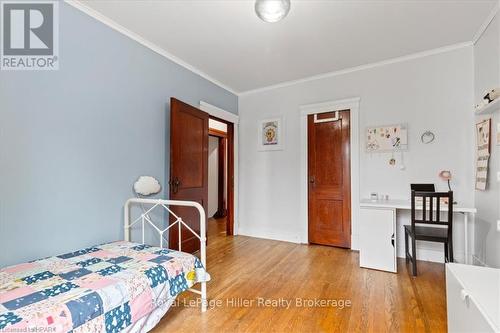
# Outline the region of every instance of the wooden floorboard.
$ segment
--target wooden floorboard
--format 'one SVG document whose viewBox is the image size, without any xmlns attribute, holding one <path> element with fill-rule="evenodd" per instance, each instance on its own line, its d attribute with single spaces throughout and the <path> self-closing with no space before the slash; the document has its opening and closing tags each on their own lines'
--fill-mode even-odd
<svg viewBox="0 0 500 333">
<path fill-rule="evenodd" d="M 212 306 L 206 313 L 201 314 L 198 307 L 183 306 L 185 302 L 196 299 L 194 295 L 187 293 L 180 295 L 178 305 L 169 310 L 153 332 L 304 332 L 446 332 L 446 310 L 444 264 L 418 262 L 419 275 L 414 279 L 407 269 L 403 259 L 398 262 L 398 274 L 359 268 L 358 252 L 333 247 L 305 245 L 240 236 L 225 237 L 225 221 L 210 219 L 208 229 L 207 267 L 213 279 L 208 284 L 208 296 Z M 350 302 L 351 306 L 297 307 L 296 298 L 312 300 L 333 300 Z M 258 298 L 277 301 L 282 299 L 293 302 L 289 309 L 284 306 L 266 307 L 258 304 Z M 244 300 L 253 303 L 251 307 L 241 304 Z M 216 305 L 217 300 L 222 306 Z"/>
</svg>

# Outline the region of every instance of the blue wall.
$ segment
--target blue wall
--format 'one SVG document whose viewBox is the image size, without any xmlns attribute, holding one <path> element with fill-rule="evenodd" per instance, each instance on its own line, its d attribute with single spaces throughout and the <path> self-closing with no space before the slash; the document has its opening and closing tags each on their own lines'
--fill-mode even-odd
<svg viewBox="0 0 500 333">
<path fill-rule="evenodd" d="M 164 185 L 169 165 L 168 118 L 170 97 L 175 97 L 196 106 L 202 100 L 237 114 L 237 96 L 225 90 L 155 53 L 68 5 L 60 3 L 60 71 L 0 72 L 0 267 L 122 238 L 122 208 L 126 199 L 132 196 L 131 185 L 140 174 L 155 175 Z"/>
</svg>

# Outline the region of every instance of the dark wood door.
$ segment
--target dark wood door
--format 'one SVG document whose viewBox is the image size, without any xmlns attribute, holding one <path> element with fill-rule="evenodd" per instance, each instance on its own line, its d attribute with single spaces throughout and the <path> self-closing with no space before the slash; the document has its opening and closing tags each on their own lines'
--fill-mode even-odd
<svg viewBox="0 0 500 333">
<path fill-rule="evenodd" d="M 171 101 L 170 130 L 170 200 L 182 200 L 195 201 L 201 204 L 207 213 L 208 183 L 208 114 L 194 107 L 172 97 Z M 196 232 L 200 234 L 199 212 L 193 207 L 172 207 L 174 212 Z M 185 226 L 181 231 L 182 238 L 181 251 L 192 253 L 200 249 L 200 241 Z M 169 248 L 178 250 L 178 226 L 170 228 L 169 237 Z M 176 221 L 171 217 L 170 222 Z"/>
<path fill-rule="evenodd" d="M 335 112 L 318 114 L 316 123 L 312 114 L 308 118 L 308 175 L 309 179 L 308 192 L 308 218 L 308 235 L 310 243 L 350 248 L 351 242 L 351 201 L 350 178 L 350 116 L 349 111 L 340 111 L 339 116 L 340 120 L 321 122 L 321 120 L 335 117 Z"/>
</svg>

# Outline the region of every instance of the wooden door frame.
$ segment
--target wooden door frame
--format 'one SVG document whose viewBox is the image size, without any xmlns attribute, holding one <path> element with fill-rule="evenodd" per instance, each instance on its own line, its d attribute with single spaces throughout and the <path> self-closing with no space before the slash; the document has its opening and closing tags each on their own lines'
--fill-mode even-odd
<svg viewBox="0 0 500 333">
<path fill-rule="evenodd" d="M 217 211 L 213 217 L 218 218 L 227 217 L 227 201 L 224 200 L 224 188 L 227 187 L 226 179 L 229 179 L 227 172 L 226 156 L 228 138 L 227 140 L 227 132 L 222 131 L 215 129 L 209 128 L 209 136 L 214 137 L 218 139 L 218 156 L 217 160 L 218 170 L 217 181 L 218 185 L 217 192 L 218 202 L 217 207 Z M 211 120 L 216 118 L 210 117 Z"/>
<path fill-rule="evenodd" d="M 301 144 L 300 155 L 300 218 L 302 229 L 301 243 L 309 243 L 308 236 L 308 133 L 307 129 L 308 121 L 308 115 L 336 111 L 349 110 L 350 114 L 350 145 L 351 149 L 350 154 L 351 158 L 350 162 L 351 174 L 351 249 L 355 250 L 359 250 L 359 204 L 360 197 L 359 184 L 359 149 L 360 151 L 359 111 L 360 97 L 319 103 L 300 106 L 301 119 L 300 124 L 300 140 Z"/>
<path fill-rule="evenodd" d="M 239 117 L 234 114 L 200 100 L 200 109 L 206 112 L 211 116 L 209 117 L 225 123 L 228 125 L 227 136 L 228 165 L 227 170 L 228 174 L 227 191 L 227 200 L 226 204 L 227 208 L 227 224 L 226 235 L 238 235 L 238 157 L 238 131 Z"/>
<path fill-rule="evenodd" d="M 209 127 L 209 136 L 212 136 L 220 138 L 227 138 L 227 132 L 226 132 L 212 128 Z M 216 120 L 218 118 L 210 117 L 210 119 Z"/>
</svg>

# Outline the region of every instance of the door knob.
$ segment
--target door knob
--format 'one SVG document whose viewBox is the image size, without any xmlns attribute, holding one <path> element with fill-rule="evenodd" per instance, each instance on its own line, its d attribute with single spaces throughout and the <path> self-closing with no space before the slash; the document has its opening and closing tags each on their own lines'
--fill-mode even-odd
<svg viewBox="0 0 500 333">
<path fill-rule="evenodd" d="M 174 177 L 173 180 L 170 181 L 170 184 L 172 188 L 172 193 L 177 193 L 180 185 L 180 180 L 176 177 Z"/>
<path fill-rule="evenodd" d="M 312 184 L 316 183 L 315 182 L 315 178 L 314 177 L 310 177 L 309 182 Z"/>
</svg>

